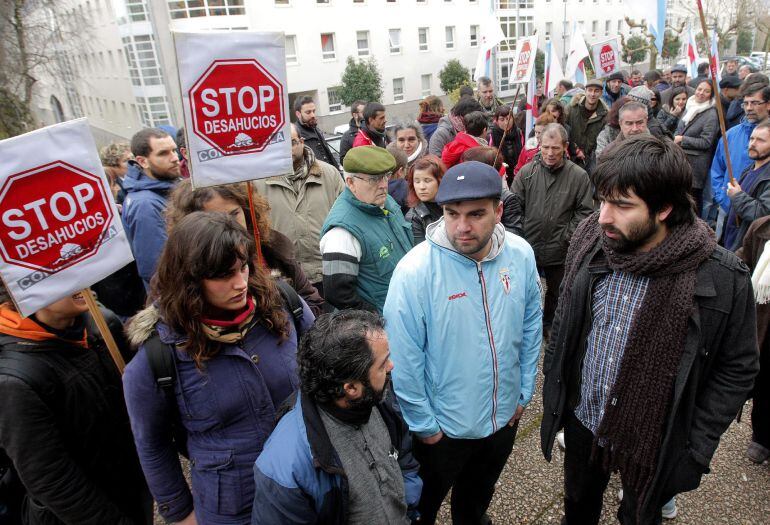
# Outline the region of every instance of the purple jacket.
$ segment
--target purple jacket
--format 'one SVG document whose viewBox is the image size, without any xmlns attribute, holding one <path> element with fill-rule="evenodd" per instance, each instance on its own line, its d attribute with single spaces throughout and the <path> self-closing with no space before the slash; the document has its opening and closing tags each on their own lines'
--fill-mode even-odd
<svg viewBox="0 0 770 525">
<path fill-rule="evenodd" d="M 123 378 L 126 402 L 139 458 L 149 487 L 161 514 L 168 521 L 180 521 L 194 509 L 198 523 L 213 524 L 249 524 L 254 496 L 253 465 L 275 424 L 276 412 L 280 405 L 298 386 L 296 367 L 297 340 L 290 312 L 286 312 L 290 330 L 289 338 L 282 342 L 258 323 L 247 334 L 241 345 L 227 345 L 199 371 L 188 354 L 176 349 L 177 381 L 175 387 L 178 409 L 183 427 L 187 430 L 192 483 L 192 490 L 187 486 L 169 430 L 174 416 L 167 405 L 165 395 L 156 384 L 149 366 L 143 344 L 155 327 L 162 342 L 175 345 L 185 339 L 163 323 L 153 306 L 138 314 L 129 327 L 129 337 L 140 350 L 127 367 Z M 314 317 L 303 300 L 303 331 L 312 324 Z"/>
</svg>

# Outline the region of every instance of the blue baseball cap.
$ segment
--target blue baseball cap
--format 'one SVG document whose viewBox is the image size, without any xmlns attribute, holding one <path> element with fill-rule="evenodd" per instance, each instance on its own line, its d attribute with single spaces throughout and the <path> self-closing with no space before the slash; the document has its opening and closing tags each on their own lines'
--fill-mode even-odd
<svg viewBox="0 0 770 525">
<path fill-rule="evenodd" d="M 499 173 L 490 165 L 477 161 L 468 161 L 456 165 L 446 171 L 441 181 L 436 197 L 436 202 L 440 205 L 455 202 L 488 198 L 500 199 L 502 192 L 502 182 Z"/>
</svg>

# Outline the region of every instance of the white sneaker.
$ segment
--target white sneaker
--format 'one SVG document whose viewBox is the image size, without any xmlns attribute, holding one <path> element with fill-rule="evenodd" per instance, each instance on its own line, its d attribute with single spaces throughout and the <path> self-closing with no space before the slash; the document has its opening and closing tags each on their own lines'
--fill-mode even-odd
<svg viewBox="0 0 770 525">
<path fill-rule="evenodd" d="M 663 518 L 668 519 L 674 519 L 677 515 L 677 508 L 676 504 L 675 497 L 672 497 L 661 509 L 661 513 Z"/>
<path fill-rule="evenodd" d="M 563 452 L 566 448 L 565 444 L 564 431 L 559 431 L 556 436 L 556 440 L 559 447 Z"/>
</svg>

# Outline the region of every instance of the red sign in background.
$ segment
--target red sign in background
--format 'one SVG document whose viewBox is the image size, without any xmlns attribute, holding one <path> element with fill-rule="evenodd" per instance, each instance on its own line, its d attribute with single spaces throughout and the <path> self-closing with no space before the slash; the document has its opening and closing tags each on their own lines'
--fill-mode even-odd
<svg viewBox="0 0 770 525">
<path fill-rule="evenodd" d="M 616 65 L 616 55 L 614 50 L 612 46 L 606 43 L 600 50 L 599 59 L 600 57 L 600 68 L 606 73 L 610 73 L 615 69 Z"/>
<path fill-rule="evenodd" d="M 54 273 L 71 266 L 97 253 L 112 220 L 111 195 L 107 195 L 101 177 L 82 170 L 63 161 L 57 161 L 9 176 L 0 189 L 0 255 L 5 263 L 50 273 Z"/>
<path fill-rule="evenodd" d="M 518 62 L 516 66 L 515 76 L 517 80 L 521 80 L 525 78 L 528 69 L 530 58 L 532 51 L 531 46 L 529 41 L 525 41 L 522 46 L 522 48 L 518 58 Z"/>
<path fill-rule="evenodd" d="M 223 155 L 234 155 L 261 151 L 268 145 L 274 134 L 283 127 L 285 117 L 283 107 L 283 86 L 264 68 L 255 59 L 235 59 L 231 60 L 215 60 L 194 84 L 189 93 L 190 112 L 193 120 L 193 132 L 199 136 Z"/>
</svg>

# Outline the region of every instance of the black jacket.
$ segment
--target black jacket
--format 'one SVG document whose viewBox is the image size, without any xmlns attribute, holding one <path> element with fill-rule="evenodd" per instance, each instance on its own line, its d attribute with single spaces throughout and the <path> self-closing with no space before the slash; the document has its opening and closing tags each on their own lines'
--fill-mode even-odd
<svg viewBox="0 0 770 525">
<path fill-rule="evenodd" d="M 26 490 L 21 523 L 43 525 L 63 524 L 94 525 L 110 524 L 131 525 L 152 523 L 151 504 L 135 449 L 124 401 L 121 378 L 90 316 L 85 314 L 89 348 L 60 339 L 34 340 L 0 334 L 0 367 L 12 358 L 33 360 L 34 368 L 45 373 L 44 385 L 33 385 L 8 373 L 0 373 L 0 446 L 6 453 Z M 119 320 L 110 312 L 105 313 L 113 335 L 125 356 L 129 353 Z"/>
<path fill-rule="evenodd" d="M 735 194 L 730 198 L 731 204 L 740 222 L 738 226 L 738 232 L 733 243 L 725 247 L 733 251 L 737 250 L 742 244 L 745 235 L 752 222 L 766 216 L 770 215 L 770 163 L 763 165 L 762 171 L 758 175 L 752 187 L 742 187 L 742 191 Z M 739 185 L 744 179 L 754 166 L 753 162 L 748 168 L 744 170 L 738 178 Z"/>
<path fill-rule="evenodd" d="M 689 319 L 684 352 L 676 376 L 670 413 L 665 424 L 662 444 L 652 488 L 642 506 L 642 516 L 650 516 L 660 509 L 651 507 L 655 502 L 666 501 L 676 494 L 698 488 L 702 474 L 706 473 L 721 436 L 728 427 L 747 397 L 758 369 L 755 306 L 748 268 L 731 252 L 718 246 L 709 258 L 698 268 L 695 292 L 695 308 Z M 541 427 L 541 446 L 545 458 L 550 461 L 554 438 L 558 430 L 564 426 L 564 414 L 575 410 L 579 396 L 586 337 L 590 329 L 592 291 L 598 278 L 610 271 L 599 242 L 581 265 L 573 283 L 570 304 L 563 304 L 560 299 L 552 326 L 551 339 L 544 355 L 543 369 L 545 377 L 543 391 L 544 412 Z"/>
<path fill-rule="evenodd" d="M 443 217 L 443 211 L 442 207 L 434 202 L 419 202 L 416 206 L 410 209 L 405 216 L 406 220 L 411 223 L 415 246 L 425 240 L 426 232 L 428 225 L 439 220 Z"/>
<path fill-rule="evenodd" d="M 491 140 L 489 145 L 500 149 L 500 152 L 507 167 L 506 172 L 509 184 L 514 174 L 513 170 L 517 164 L 519 156 L 523 148 L 524 139 L 521 131 L 514 125 L 511 130 L 505 134 L 505 139 L 501 148 L 500 144 L 503 138 L 503 130 L 494 124 L 490 130 Z"/>
<path fill-rule="evenodd" d="M 318 127 L 312 128 L 304 125 L 298 121 L 295 124 L 300 137 L 304 140 L 305 145 L 312 149 L 317 159 L 327 163 L 333 166 L 339 170 L 339 166 L 331 150 L 323 136 L 323 132 Z"/>
<path fill-rule="evenodd" d="M 360 128 L 358 124 L 353 117 L 351 118 L 349 124 L 349 129 L 345 131 L 345 132 L 340 140 L 340 165 L 342 165 L 346 154 L 352 147 L 354 139 L 358 132 Z"/>
</svg>

